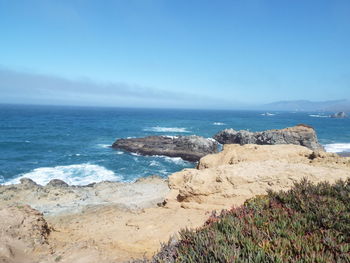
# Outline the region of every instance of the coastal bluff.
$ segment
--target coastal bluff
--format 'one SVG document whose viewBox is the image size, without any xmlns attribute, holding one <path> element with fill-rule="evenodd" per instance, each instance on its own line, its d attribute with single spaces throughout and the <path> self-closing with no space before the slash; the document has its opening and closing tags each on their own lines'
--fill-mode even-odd
<svg viewBox="0 0 350 263">
<path fill-rule="evenodd" d="M 146 257 L 151 258 L 160 248 L 160 243 L 167 242 L 173 235 L 176 242 L 176 235 L 180 229 L 201 227 L 214 210 L 218 211 L 241 205 L 244 201 L 257 195 L 264 195 L 269 190 L 288 190 L 295 183 L 305 178 L 314 183 L 325 181 L 332 183 L 350 177 L 350 159 L 321 151 L 315 151 L 299 145 L 249 145 L 229 144 L 224 146 L 221 152 L 208 155 L 200 159 L 197 168 L 187 169 L 170 175 L 168 180 L 156 177 L 140 180 L 134 183 L 126 183 L 106 182 L 82 187 L 68 186 L 61 182 L 55 181 L 46 186 L 40 186 L 29 180 L 22 180 L 21 184 L 0 186 L 0 212 L 8 216 L 2 216 L 1 228 L 3 240 L 1 240 L 0 259 L 8 263 L 22 262 L 19 259 L 25 255 L 29 262 L 93 263 L 128 262 L 133 259 Z M 11 219 L 19 213 L 23 213 L 23 217 L 38 218 L 40 225 L 37 234 L 40 242 L 45 242 L 39 250 L 35 244 L 24 243 L 23 247 L 30 246 L 22 251 L 14 249 L 19 239 L 27 242 L 26 236 L 31 233 L 27 227 L 22 231 L 5 232 L 17 227 L 17 223 Z M 37 208 L 33 212 L 27 205 Z M 129 207 L 130 202 L 136 204 Z M 25 221 L 32 225 L 33 221 Z"/>
<path fill-rule="evenodd" d="M 249 144 L 268 145 L 285 144 L 291 144 L 304 146 L 313 150 L 323 150 L 322 145 L 318 141 L 317 136 L 315 131 L 312 127 L 303 124 L 299 124 L 299 125 L 292 127 L 281 129 L 277 129 L 258 132 L 252 132 L 245 130 L 237 131 L 233 129 L 226 129 L 216 134 L 213 138 L 222 144 L 238 144 L 242 145 Z"/>
</svg>

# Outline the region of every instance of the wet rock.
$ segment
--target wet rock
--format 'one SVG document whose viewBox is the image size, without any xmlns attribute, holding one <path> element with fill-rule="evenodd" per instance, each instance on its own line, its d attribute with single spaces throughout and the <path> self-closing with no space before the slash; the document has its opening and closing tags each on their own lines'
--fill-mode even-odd
<svg viewBox="0 0 350 263">
<path fill-rule="evenodd" d="M 332 115 L 331 114 L 331 118 L 346 118 L 349 116 L 344 112 L 338 112 Z"/>
<path fill-rule="evenodd" d="M 68 187 L 69 185 L 65 182 L 63 180 L 57 179 L 53 179 L 51 180 L 50 180 L 48 184 L 47 185 L 47 186 L 58 187 Z"/>
<path fill-rule="evenodd" d="M 167 136 L 150 136 L 142 138 L 118 139 L 112 146 L 113 148 L 126 150 L 127 151 L 144 155 L 162 155 L 172 157 L 180 157 L 185 160 L 194 162 L 199 160 L 202 157 L 208 154 L 215 153 L 217 152 L 218 145 L 215 141 L 198 136 L 193 135 L 193 136 L 165 137 Z"/>
<path fill-rule="evenodd" d="M 20 184 L 26 187 L 38 187 L 39 185 L 31 179 L 29 178 L 21 178 L 20 180 Z"/>
</svg>

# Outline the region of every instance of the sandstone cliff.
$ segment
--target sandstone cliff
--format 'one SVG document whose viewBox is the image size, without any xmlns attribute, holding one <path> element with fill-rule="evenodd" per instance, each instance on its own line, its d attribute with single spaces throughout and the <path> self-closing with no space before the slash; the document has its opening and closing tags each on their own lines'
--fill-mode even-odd
<svg viewBox="0 0 350 263">
<path fill-rule="evenodd" d="M 350 158 L 344 158 L 337 155 L 323 152 L 315 152 L 304 147 L 293 145 L 275 145 L 271 146 L 263 145 L 224 145 L 223 151 L 216 154 L 209 155 L 201 159 L 198 165 L 198 169 L 186 169 L 180 172 L 174 174 L 169 177 L 169 186 L 171 190 L 167 198 L 169 205 L 174 204 L 180 205 L 183 207 L 190 207 L 203 209 L 228 208 L 234 205 L 239 205 L 247 199 L 257 195 L 266 194 L 268 189 L 279 190 L 285 190 L 290 188 L 294 182 L 300 181 L 302 178 L 306 178 L 313 182 L 327 181 L 332 182 L 350 177 Z"/>
</svg>

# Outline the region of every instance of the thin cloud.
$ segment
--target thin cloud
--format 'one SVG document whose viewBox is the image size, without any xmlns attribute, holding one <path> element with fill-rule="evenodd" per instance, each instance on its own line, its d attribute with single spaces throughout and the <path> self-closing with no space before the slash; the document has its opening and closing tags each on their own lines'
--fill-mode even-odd
<svg viewBox="0 0 350 263">
<path fill-rule="evenodd" d="M 87 79 L 81 80 L 72 80 L 56 76 L 16 71 L 5 68 L 0 68 L 0 103 L 58 104 L 89 105 L 96 105 L 138 107 L 150 107 L 209 108 L 213 107 L 226 108 L 234 105 L 233 102 L 220 99 L 210 98 L 199 94 L 181 93 L 153 88 L 135 84 L 108 82 L 101 83 Z"/>
<path fill-rule="evenodd" d="M 183 94 L 179 94 L 174 92 L 170 92 L 152 88 L 145 87 L 138 85 L 132 85 L 125 83 L 111 83 L 113 82 L 98 83 L 91 80 L 71 80 L 60 77 L 41 74 L 24 73 L 6 69 L 0 69 L 0 93 L 4 95 L 5 93 L 12 94 L 29 93 L 41 95 L 71 95 L 73 96 L 78 94 L 93 95 L 103 95 L 125 97 L 132 97 L 153 98 L 155 97 L 163 99 L 168 99 L 170 100 L 183 98 Z"/>
</svg>

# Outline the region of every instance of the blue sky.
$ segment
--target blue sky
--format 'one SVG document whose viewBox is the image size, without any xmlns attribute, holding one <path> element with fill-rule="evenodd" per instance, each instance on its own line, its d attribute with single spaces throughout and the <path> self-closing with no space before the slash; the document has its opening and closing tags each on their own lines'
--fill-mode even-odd
<svg viewBox="0 0 350 263">
<path fill-rule="evenodd" d="M 9 103 L 64 104 L 106 106 L 232 108 L 281 100 L 305 99 L 313 100 L 350 99 L 350 1 L 324 0 L 214 0 L 106 0 L 102 1 L 82 0 L 0 0 L 0 102 Z"/>
</svg>

